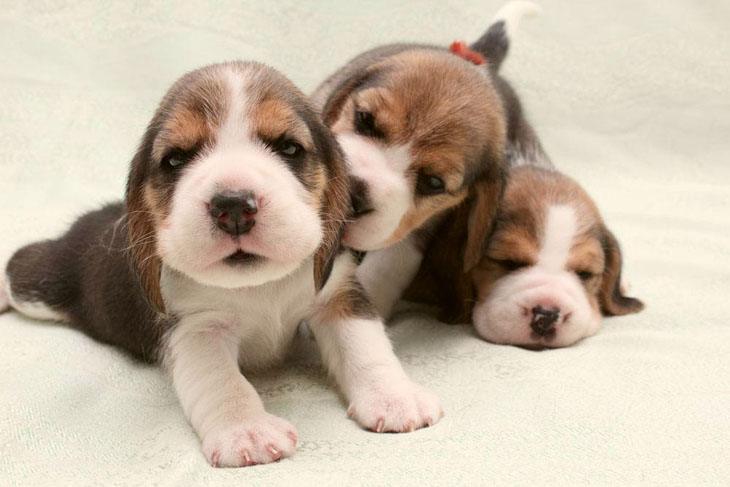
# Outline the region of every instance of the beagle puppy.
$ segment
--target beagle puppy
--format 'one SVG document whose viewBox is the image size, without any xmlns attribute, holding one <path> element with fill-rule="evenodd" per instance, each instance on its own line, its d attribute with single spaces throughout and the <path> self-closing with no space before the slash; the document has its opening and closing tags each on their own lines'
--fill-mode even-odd
<svg viewBox="0 0 730 487">
<path fill-rule="evenodd" d="M 458 205 L 468 200 L 471 210 L 466 249 L 460 267 L 468 272 L 478 261 L 503 190 L 506 169 L 505 154 L 508 129 L 505 110 L 490 64 L 477 64 L 440 47 L 417 44 L 396 44 L 373 49 L 357 56 L 323 82 L 311 97 L 343 149 L 353 178 L 353 203 L 355 219 L 346 228 L 342 241 L 351 248 L 367 252 L 356 274 L 382 316 L 386 317 L 417 272 L 432 230 Z M 496 15 L 500 22 L 513 24 L 536 7 L 530 2 L 511 2 Z M 488 32 L 470 47 L 478 53 L 488 54 L 500 40 Z"/>
<path fill-rule="evenodd" d="M 498 212 L 493 233 L 477 265 L 466 275 L 453 269 L 459 264 L 458 255 L 462 254 L 468 220 L 465 208 L 439 229 L 428 250 L 417 278 L 406 294 L 407 299 L 437 304 L 442 308 L 442 320 L 457 323 L 471 321 L 480 337 L 494 343 L 517 345 L 529 348 L 552 348 L 568 346 L 595 334 L 600 328 L 602 315 L 609 316 L 635 313 L 643 309 L 643 302 L 626 295 L 621 286 L 622 255 L 617 239 L 605 224 L 594 202 L 576 182 L 555 170 L 521 164 L 511 169 L 504 197 Z"/>
<path fill-rule="evenodd" d="M 33 243 L 17 251 L 7 265 L 0 287 L 0 309 L 9 306 L 31 317 L 65 322 L 102 342 L 118 346 L 142 360 L 160 363 L 168 371 L 186 417 L 200 438 L 205 456 L 213 466 L 232 467 L 272 462 L 295 453 L 297 430 L 285 420 L 267 413 L 261 399 L 240 371 L 265 366 L 284 357 L 301 320 L 308 320 L 326 365 L 349 402 L 348 412 L 360 425 L 374 431 L 409 431 L 436 423 L 442 414 L 437 397 L 409 380 L 394 354 L 382 322 L 354 276 L 356 263 L 350 252 L 340 252 L 340 235 L 350 207 L 348 178 L 339 147 L 304 96 L 289 80 L 269 67 L 255 62 L 234 62 L 203 67 L 180 78 L 163 98 L 131 163 L 125 203 L 114 203 L 80 217 L 61 238 Z"/>
<path fill-rule="evenodd" d="M 622 315 L 640 311 L 644 305 L 638 299 L 627 297 L 621 287 L 622 254 L 617 239 L 605 225 L 595 204 L 587 193 L 573 180 L 555 170 L 532 127 L 523 115 L 519 99 L 503 78 L 499 77 L 504 105 L 507 109 L 510 132 L 507 149 L 507 158 L 510 169 L 504 195 L 500 203 L 489 240 L 480 252 L 477 264 L 465 274 L 461 267 L 461 256 L 467 252 L 471 209 L 468 203 L 461 206 L 437 229 L 413 285 L 407 290 L 406 299 L 436 304 L 442 309 L 441 319 L 450 322 L 472 322 L 480 336 L 491 342 L 537 348 L 568 346 L 597 332 L 601 324 L 601 315 Z M 489 30 L 496 33 L 502 30 L 501 41 L 491 58 L 497 60 L 495 74 L 507 52 L 509 41 L 506 30 L 496 22 Z"/>
</svg>

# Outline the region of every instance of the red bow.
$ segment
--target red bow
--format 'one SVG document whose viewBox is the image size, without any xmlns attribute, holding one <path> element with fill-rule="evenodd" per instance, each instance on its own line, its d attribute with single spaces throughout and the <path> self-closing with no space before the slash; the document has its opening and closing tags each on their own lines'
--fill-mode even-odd
<svg viewBox="0 0 730 487">
<path fill-rule="evenodd" d="M 481 54 L 469 48 L 465 42 L 461 41 L 455 41 L 451 43 L 449 48 L 450 52 L 476 65 L 482 65 L 487 63 L 486 58 Z"/>
</svg>

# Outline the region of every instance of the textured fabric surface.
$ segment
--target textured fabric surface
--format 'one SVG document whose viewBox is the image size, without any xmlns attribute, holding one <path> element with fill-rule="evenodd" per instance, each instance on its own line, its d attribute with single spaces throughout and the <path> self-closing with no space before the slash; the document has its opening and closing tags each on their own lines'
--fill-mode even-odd
<svg viewBox="0 0 730 487">
<path fill-rule="evenodd" d="M 210 469 L 167 381 L 158 369 L 142 365 L 73 331 L 8 313 L 0 316 L 0 485 L 280 485 L 568 484 L 730 484 L 730 304 L 730 34 L 730 5 L 724 1 L 639 1 L 583 2 L 547 1 L 543 17 L 522 24 L 505 67 L 555 163 L 585 185 L 625 248 L 627 278 L 648 307 L 642 314 L 607 321 L 600 334 L 569 349 L 535 352 L 483 343 L 465 326 L 445 326 L 416 313 L 401 315 L 390 329 L 397 352 L 411 376 L 441 394 L 447 416 L 434 428 L 403 435 L 367 433 L 346 418 L 343 404 L 314 360 L 307 358 L 252 378 L 270 412 L 284 416 L 298 427 L 301 442 L 296 456 L 277 464 L 237 470 Z M 260 59 L 284 71 L 305 90 L 363 48 L 403 39 L 445 44 L 481 34 L 501 0 L 437 0 L 418 2 L 269 1 L 196 3 L 0 1 L 0 260 L 24 243 L 58 234 L 82 211 L 121 196 L 128 161 L 160 97 L 176 77 L 201 64 L 237 58 Z"/>
</svg>

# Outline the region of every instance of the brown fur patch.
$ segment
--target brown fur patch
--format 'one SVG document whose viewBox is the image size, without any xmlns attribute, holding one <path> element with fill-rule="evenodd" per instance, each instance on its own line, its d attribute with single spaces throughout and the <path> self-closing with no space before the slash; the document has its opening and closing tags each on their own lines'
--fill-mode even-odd
<svg viewBox="0 0 730 487">
<path fill-rule="evenodd" d="M 354 317 L 359 318 L 373 318 L 377 316 L 377 312 L 373 306 L 359 282 L 354 280 L 340 287 L 334 295 L 325 305 L 317 309 L 316 319 L 320 322 L 325 323 L 331 323 Z"/>
<path fill-rule="evenodd" d="M 448 194 L 440 195 L 427 199 L 417 201 L 413 208 L 408 211 L 403 217 L 399 225 L 385 246 L 398 242 L 415 230 L 419 228 L 435 215 L 459 204 L 466 197 L 467 191 L 461 191 L 454 195 Z"/>
<path fill-rule="evenodd" d="M 141 286 L 150 305 L 158 312 L 165 312 L 165 307 L 160 288 L 160 275 L 162 262 L 157 252 L 156 211 L 149 203 L 154 199 L 149 184 L 128 190 L 127 201 L 127 227 L 129 243 L 128 254 L 139 279 Z"/>
<path fill-rule="evenodd" d="M 277 98 L 268 98 L 254 105 L 251 110 L 249 122 L 257 134 L 264 140 L 273 141 L 283 136 L 287 136 L 302 145 L 305 150 L 311 151 L 313 147 L 312 138 L 306 124 L 298 115 L 291 105 L 284 100 Z"/>
<path fill-rule="evenodd" d="M 189 73 L 175 83 L 161 103 L 165 110 L 159 110 L 154 119 L 159 125 L 159 129 L 152 148 L 152 157 L 159 161 L 169 149 L 178 148 L 186 150 L 214 143 L 216 129 L 221 126 L 228 107 L 230 97 L 223 81 L 217 73 L 217 69 L 204 69 Z"/>
</svg>

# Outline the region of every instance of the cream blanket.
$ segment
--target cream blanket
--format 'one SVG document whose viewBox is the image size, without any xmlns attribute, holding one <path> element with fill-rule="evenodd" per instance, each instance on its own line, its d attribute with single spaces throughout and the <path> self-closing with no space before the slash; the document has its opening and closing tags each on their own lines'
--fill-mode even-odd
<svg viewBox="0 0 730 487">
<path fill-rule="evenodd" d="M 418 314 L 401 315 L 390 328 L 396 349 L 410 375 L 441 394 L 447 415 L 437 426 L 410 434 L 376 434 L 363 431 L 345 417 L 344 406 L 314 360 L 303 360 L 253 379 L 269 410 L 296 424 L 301 440 L 297 455 L 278 464 L 235 470 L 209 468 L 170 388 L 162 374 L 76 332 L 9 313 L 0 316 L 0 485 L 422 485 L 730 484 L 730 35 L 730 4 L 725 1 L 546 1 L 542 17 L 522 23 L 505 67 L 556 165 L 586 185 L 624 247 L 631 290 L 648 304 L 640 315 L 607 320 L 600 334 L 569 349 L 541 352 L 491 345 L 476 338 L 468 326 L 445 326 Z M 260 59 L 284 71 L 306 91 L 358 51 L 386 42 L 409 40 L 446 44 L 455 39 L 476 39 L 503 0 L 323 2 L 271 1 L 197 3 L 62 1 L 26 2 L 5 0 L 0 15 L 0 260 L 23 243 L 59 234 L 80 212 L 121 196 L 128 162 L 158 101 L 170 83 L 187 70 L 212 62 L 238 58 Z"/>
</svg>

